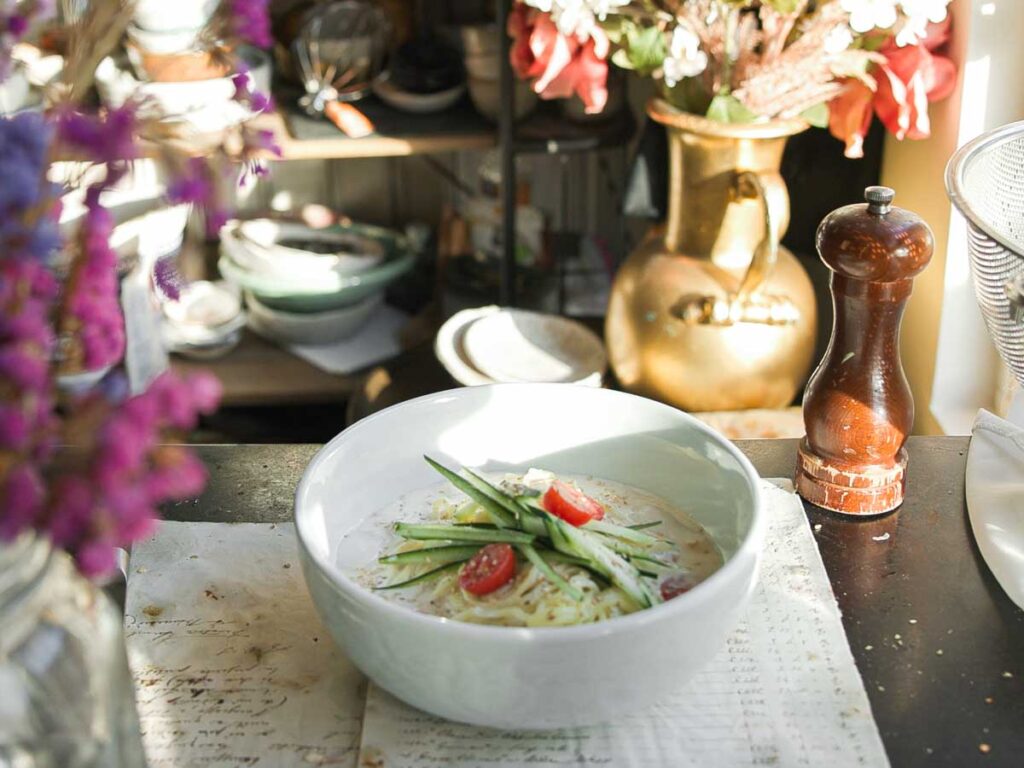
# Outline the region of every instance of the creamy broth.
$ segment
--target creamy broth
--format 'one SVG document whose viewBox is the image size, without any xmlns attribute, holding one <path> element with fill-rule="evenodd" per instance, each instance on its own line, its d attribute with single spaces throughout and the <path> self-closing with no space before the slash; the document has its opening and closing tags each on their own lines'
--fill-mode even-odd
<svg viewBox="0 0 1024 768">
<path fill-rule="evenodd" d="M 339 542 L 334 558 L 341 568 L 359 584 L 394 602 L 425 613 L 471 622 L 519 626 L 567 625 L 591 622 L 633 612 L 639 608 L 617 588 L 574 565 L 559 565 L 557 571 L 587 594 L 586 606 L 569 601 L 529 563 L 520 562 L 514 580 L 494 593 L 476 598 L 458 588 L 458 570 L 454 570 L 428 582 L 401 589 L 385 590 L 378 589 L 411 572 L 376 562 L 379 554 L 408 551 L 410 544 L 393 532 L 394 522 L 433 523 L 455 520 L 453 515 L 471 505 L 468 498 L 450 484 L 444 482 L 406 494 L 387 507 L 374 512 Z M 628 485 L 581 475 L 558 475 L 558 479 L 570 482 L 605 507 L 605 521 L 624 527 L 659 521 L 659 525 L 643 531 L 665 541 L 655 556 L 670 572 L 684 574 L 694 585 L 704 580 L 723 565 L 723 555 L 711 537 L 692 517 L 660 497 Z M 531 472 L 525 476 L 490 474 L 487 479 L 509 491 L 524 484 L 538 490 L 545 484 Z"/>
</svg>

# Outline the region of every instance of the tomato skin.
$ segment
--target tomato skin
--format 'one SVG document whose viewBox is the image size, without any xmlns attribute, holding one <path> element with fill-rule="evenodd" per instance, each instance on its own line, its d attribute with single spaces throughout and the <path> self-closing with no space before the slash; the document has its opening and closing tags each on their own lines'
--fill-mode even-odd
<svg viewBox="0 0 1024 768">
<path fill-rule="evenodd" d="M 542 506 L 550 513 L 577 527 L 584 525 L 592 520 L 601 520 L 604 516 L 604 508 L 596 501 L 567 483 L 557 479 L 549 488 L 542 498 Z"/>
<path fill-rule="evenodd" d="M 695 586 L 695 582 L 686 574 L 682 573 L 674 573 L 667 576 L 660 584 L 660 591 L 662 598 L 666 601 L 679 596 L 689 591 Z"/>
<path fill-rule="evenodd" d="M 467 592 L 479 596 L 491 593 L 508 583 L 515 576 L 516 562 L 515 553 L 511 545 L 504 543 L 493 543 L 482 547 L 459 571 L 459 586 Z"/>
</svg>

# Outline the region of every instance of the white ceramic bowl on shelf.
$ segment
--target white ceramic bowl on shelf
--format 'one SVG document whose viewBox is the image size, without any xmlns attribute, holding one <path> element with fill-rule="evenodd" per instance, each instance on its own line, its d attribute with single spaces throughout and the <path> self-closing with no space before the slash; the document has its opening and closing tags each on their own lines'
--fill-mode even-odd
<svg viewBox="0 0 1024 768">
<path fill-rule="evenodd" d="M 601 339 L 581 323 L 558 315 L 513 309 L 503 309 L 494 305 L 459 311 L 446 321 L 435 336 L 435 354 L 442 365 L 457 382 L 466 386 L 500 383 L 530 382 L 537 383 L 565 383 L 600 387 L 607 367 L 607 357 Z"/>
<path fill-rule="evenodd" d="M 466 89 L 465 83 L 461 83 L 451 88 L 442 91 L 426 94 L 413 93 L 402 89 L 395 85 L 385 73 L 382 77 L 376 79 L 373 84 L 373 93 L 386 104 L 400 111 L 416 114 L 428 114 L 440 112 L 452 107 L 461 99 Z"/>
<path fill-rule="evenodd" d="M 635 713 L 680 690 L 721 647 L 754 589 L 766 528 L 757 475 L 747 459 L 728 441 L 688 415 L 667 405 L 616 391 L 551 384 L 512 384 L 459 389 L 405 402 L 360 421 L 330 442 L 311 461 L 296 492 L 295 521 L 303 570 L 312 599 L 324 623 L 351 660 L 379 686 L 415 707 L 448 719 L 507 729 L 545 729 L 602 722 Z M 566 474 L 588 474 L 648 490 L 680 505 L 707 529 L 725 555 L 724 566 L 692 590 L 662 605 L 600 623 L 573 627 L 515 628 L 476 625 L 427 615 L 379 596 L 350 578 L 352 563 L 336 561 L 340 541 L 357 530 L 367 516 L 389 506 L 400 496 L 439 482 L 424 454 L 452 466 L 466 465 L 489 471 L 522 471 L 535 466 Z"/>
<path fill-rule="evenodd" d="M 254 116 L 251 110 L 234 100 L 235 86 L 230 77 L 188 82 L 149 82 L 137 79 L 126 61 L 108 57 L 99 63 L 96 73 L 96 87 L 104 104 L 115 108 L 134 98 L 143 99 L 143 111 L 146 116 L 186 124 L 201 132 L 222 130 Z M 249 67 L 250 81 L 257 90 L 268 92 L 271 66 L 268 53 L 247 46 L 241 53 Z"/>
<path fill-rule="evenodd" d="M 272 340 L 284 343 L 306 345 L 324 345 L 334 343 L 350 337 L 360 330 L 383 301 L 383 293 L 377 293 L 350 306 L 337 309 L 311 313 L 298 313 L 283 311 L 266 306 L 253 295 L 247 292 L 246 300 L 249 311 L 249 326 L 259 334 Z"/>
<path fill-rule="evenodd" d="M 221 0 L 157 0 L 137 0 L 132 19 L 134 25 L 150 31 L 165 31 L 198 30 L 205 26 L 217 9 Z"/>
</svg>

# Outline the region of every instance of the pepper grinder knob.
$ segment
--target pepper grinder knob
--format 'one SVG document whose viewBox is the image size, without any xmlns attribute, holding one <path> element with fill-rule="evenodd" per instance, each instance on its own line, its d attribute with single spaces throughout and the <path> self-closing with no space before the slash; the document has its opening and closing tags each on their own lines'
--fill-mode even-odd
<svg viewBox="0 0 1024 768">
<path fill-rule="evenodd" d="M 913 424 L 914 410 L 913 398 L 902 367 L 899 350 L 899 329 L 914 278 L 929 264 L 934 246 L 932 231 L 919 216 L 893 205 L 894 191 L 887 187 L 867 187 L 863 204 L 845 206 L 827 215 L 817 230 L 816 243 L 820 258 L 831 271 L 830 283 L 835 317 L 830 344 L 805 389 L 803 411 L 806 434 L 799 447 L 795 483 L 798 491 L 808 502 L 833 511 L 856 515 L 872 515 L 891 511 L 903 503 L 907 458 L 904 444 Z"/>
</svg>

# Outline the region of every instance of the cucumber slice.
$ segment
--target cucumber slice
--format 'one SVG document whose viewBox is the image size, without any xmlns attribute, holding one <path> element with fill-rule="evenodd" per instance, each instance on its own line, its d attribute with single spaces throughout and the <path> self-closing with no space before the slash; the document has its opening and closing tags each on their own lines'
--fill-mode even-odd
<svg viewBox="0 0 1024 768">
<path fill-rule="evenodd" d="M 514 497 L 506 493 L 472 470 L 464 466 L 463 471 L 466 480 L 495 503 L 499 505 L 518 520 L 521 510 Z"/>
<path fill-rule="evenodd" d="M 548 513 L 529 497 L 517 497 L 516 500 L 521 508 L 521 513 L 519 519 L 521 528 L 526 531 L 542 538 L 549 537 L 549 532 L 544 520 L 544 516 Z"/>
<path fill-rule="evenodd" d="M 642 607 L 649 607 L 662 601 L 660 594 L 651 588 L 637 568 L 604 544 L 600 536 L 572 526 L 559 519 L 549 515 L 549 521 L 553 521 L 554 525 L 571 548 L 570 553 L 592 561 L 594 567 L 598 570 Z"/>
<path fill-rule="evenodd" d="M 470 558 L 466 558 L 466 560 L 454 561 L 420 574 L 404 581 L 374 588 L 376 590 L 387 590 L 403 588 L 422 583 L 437 577 L 446 572 L 455 570 Z"/>
<path fill-rule="evenodd" d="M 593 531 L 644 546 L 649 548 L 658 547 L 664 548 L 671 545 L 664 540 L 641 532 L 629 527 L 621 526 L 601 520 L 592 520 L 581 527 L 587 530 Z"/>
<path fill-rule="evenodd" d="M 635 531 L 643 530 L 662 525 L 662 521 L 653 521 L 625 526 Z"/>
<path fill-rule="evenodd" d="M 481 548 L 477 545 L 441 545 L 402 552 L 383 556 L 377 559 L 379 563 L 390 565 L 404 565 L 418 563 L 425 563 L 442 564 L 467 559 L 477 552 Z"/>
<path fill-rule="evenodd" d="M 634 555 L 627 558 L 642 572 L 656 576 L 674 572 L 679 570 L 679 566 L 675 566 L 669 565 L 655 558 L 642 555 Z"/>
<path fill-rule="evenodd" d="M 516 520 L 514 515 L 510 513 L 500 504 L 495 501 L 488 495 L 480 490 L 466 479 L 446 468 L 429 457 L 424 456 L 425 460 L 454 486 L 479 504 L 490 516 L 499 527 L 506 528 L 516 528 Z"/>
<path fill-rule="evenodd" d="M 583 594 L 560 575 L 546 562 L 533 546 L 527 545 L 517 545 L 519 550 L 531 564 L 540 570 L 544 577 L 575 601 L 579 603 L 583 598 Z"/>
<path fill-rule="evenodd" d="M 482 544 L 493 543 L 530 544 L 536 539 L 533 535 L 519 531 L 499 528 L 489 528 L 470 525 L 428 524 L 415 524 L 398 522 L 394 524 L 394 531 L 403 538 L 417 540 L 441 540 L 478 543 Z"/>
<path fill-rule="evenodd" d="M 595 582 L 603 589 L 611 586 L 611 582 L 587 560 L 555 550 L 547 549 L 539 549 L 538 553 L 548 562 L 562 563 L 576 566 L 587 571 Z"/>
</svg>

